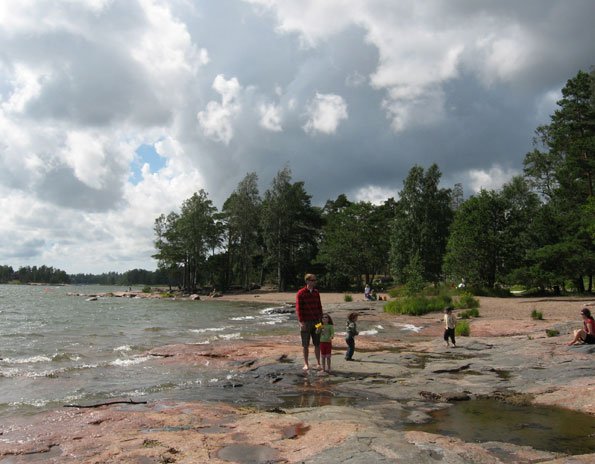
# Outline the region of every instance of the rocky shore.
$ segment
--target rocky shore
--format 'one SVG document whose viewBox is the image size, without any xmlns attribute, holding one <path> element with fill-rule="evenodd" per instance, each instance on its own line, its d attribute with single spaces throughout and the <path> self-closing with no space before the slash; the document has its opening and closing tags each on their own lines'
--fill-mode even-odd
<svg viewBox="0 0 595 464">
<path fill-rule="evenodd" d="M 509 404 L 554 406 L 591 415 L 591 429 L 584 432 L 587 440 L 595 440 L 595 378 L 593 371 L 595 345 L 567 346 L 571 331 L 580 325 L 579 310 L 586 301 L 575 299 L 481 299 L 480 317 L 471 320 L 471 336 L 458 338 L 458 347 L 447 349 L 441 338 L 441 315 L 436 313 L 420 317 L 391 316 L 382 312 L 382 302 L 343 302 L 340 294 L 323 294 L 323 303 L 340 332 L 348 311 L 360 311 L 359 327 L 363 334 L 357 339 L 356 360 L 349 363 L 343 359 L 343 340 L 336 336 L 332 375 L 320 375 L 315 369 L 303 374 L 298 336 L 243 340 L 211 345 L 169 345 L 150 351 L 157 361 L 175 366 L 184 363 L 207 364 L 231 375 L 218 387 L 262 399 L 248 404 L 225 402 L 149 402 L 145 404 L 115 404 L 92 408 L 67 408 L 0 425 L 0 463 L 54 462 L 59 463 L 340 463 L 437 463 L 595 463 L 595 451 L 573 456 L 559 451 L 545 451 L 506 441 L 473 442 L 440 433 L 430 433 L 416 429 L 415 425 L 431 422 L 436 411 L 446 411 L 458 402 L 489 398 Z M 292 301 L 291 294 L 244 294 L 244 301 L 256 298 L 281 306 Z M 532 320 L 530 314 L 533 309 L 543 312 L 544 320 Z M 548 338 L 545 329 L 556 329 L 561 335 Z M 225 296 L 221 299 L 237 299 L 243 296 Z"/>
</svg>

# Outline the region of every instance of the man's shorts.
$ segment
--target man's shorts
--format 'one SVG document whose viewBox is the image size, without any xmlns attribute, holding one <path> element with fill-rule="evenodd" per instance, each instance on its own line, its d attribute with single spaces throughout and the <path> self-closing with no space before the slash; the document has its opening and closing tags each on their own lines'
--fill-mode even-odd
<svg viewBox="0 0 595 464">
<path fill-rule="evenodd" d="M 320 342 L 320 334 L 316 331 L 315 325 L 320 321 L 306 321 L 303 323 L 304 327 L 301 330 L 302 347 L 307 348 L 309 347 L 310 340 L 311 338 L 313 346 L 319 346 Z"/>
</svg>

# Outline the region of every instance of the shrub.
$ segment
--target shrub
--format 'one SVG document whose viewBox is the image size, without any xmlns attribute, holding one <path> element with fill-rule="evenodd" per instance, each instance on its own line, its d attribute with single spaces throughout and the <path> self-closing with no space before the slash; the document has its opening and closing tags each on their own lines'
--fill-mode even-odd
<svg viewBox="0 0 595 464">
<path fill-rule="evenodd" d="M 545 330 L 547 337 L 554 337 L 559 335 L 560 333 L 558 330 L 554 329 L 547 329 Z"/>
<path fill-rule="evenodd" d="M 479 296 L 500 297 L 504 298 L 505 297 L 511 297 L 512 295 L 508 288 L 498 287 L 493 288 L 477 286 L 468 286 L 467 289 L 471 291 L 475 295 Z"/>
<path fill-rule="evenodd" d="M 405 296 L 405 287 L 403 286 L 398 286 L 396 287 L 390 288 L 388 291 L 389 296 L 393 298 L 396 298 Z"/>
<path fill-rule="evenodd" d="M 457 316 L 461 319 L 468 319 L 471 317 L 479 317 L 479 312 L 477 308 L 473 308 L 468 310 L 460 312 Z"/>
<path fill-rule="evenodd" d="M 352 302 L 353 300 L 353 299 L 352 295 L 348 294 L 345 294 L 344 297 L 344 301 L 347 302 Z"/>
<path fill-rule="evenodd" d="M 143 287 L 142 292 L 145 293 L 151 293 L 152 290 L 150 286 L 147 285 Z"/>
<path fill-rule="evenodd" d="M 455 329 L 455 335 L 458 336 L 469 336 L 470 334 L 470 326 L 468 321 L 464 320 L 465 321 L 459 321 L 456 326 Z"/>
<path fill-rule="evenodd" d="M 416 296 L 401 298 L 387 303 L 384 307 L 385 312 L 394 314 L 421 315 L 432 312 L 442 311 L 444 307 L 449 305 L 451 301 L 450 297 L 446 295 L 439 296 L 430 298 L 422 296 Z"/>
<path fill-rule="evenodd" d="M 543 316 L 542 312 L 538 311 L 534 309 L 531 313 L 531 318 L 535 320 L 543 320 Z"/>
<path fill-rule="evenodd" d="M 457 308 L 465 309 L 470 308 L 478 308 L 480 304 L 478 299 L 474 297 L 472 293 L 466 291 L 462 292 L 456 304 Z"/>
</svg>

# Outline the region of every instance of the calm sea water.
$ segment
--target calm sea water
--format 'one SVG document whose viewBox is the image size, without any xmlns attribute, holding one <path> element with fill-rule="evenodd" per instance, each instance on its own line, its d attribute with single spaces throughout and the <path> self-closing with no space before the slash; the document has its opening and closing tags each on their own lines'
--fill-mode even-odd
<svg viewBox="0 0 595 464">
<path fill-rule="evenodd" d="M 295 322 L 287 315 L 269 313 L 264 305 L 237 304 L 210 300 L 192 301 L 108 297 L 86 302 L 85 297 L 67 295 L 71 293 L 87 294 L 122 290 L 126 288 L 89 286 L 67 286 L 61 287 L 0 285 L 0 418 L 26 415 L 72 403 L 86 403 L 114 398 L 155 399 L 162 398 L 191 400 L 204 397 L 204 388 L 220 380 L 221 373 L 215 373 L 202 366 L 164 366 L 154 358 L 143 354 L 152 348 L 175 343 L 208 343 L 219 340 L 257 337 L 261 334 L 295 334 Z"/>
</svg>

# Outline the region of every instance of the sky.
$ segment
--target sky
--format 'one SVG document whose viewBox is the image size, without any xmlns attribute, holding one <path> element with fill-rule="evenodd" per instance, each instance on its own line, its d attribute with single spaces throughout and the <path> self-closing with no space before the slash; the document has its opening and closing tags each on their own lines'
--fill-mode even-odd
<svg viewBox="0 0 595 464">
<path fill-rule="evenodd" d="M 482 189 L 497 189 L 521 171 L 523 158 L 531 150 L 535 128 L 548 123 L 567 80 L 595 66 L 595 8 L 593 0 L 300 0 L 3 0 L 0 9 L 0 265 L 20 266 L 47 265 L 73 273 L 123 272 L 135 268 L 156 269 L 153 223 L 160 214 L 178 211 L 183 201 L 202 188 L 219 209 L 247 173 L 256 172 L 263 195 L 278 171 L 289 166 L 293 181 L 302 181 L 316 206 L 343 193 L 351 200 L 379 203 L 398 194 L 411 167 L 438 164 L 443 188 L 461 182 L 466 198 Z"/>
</svg>

